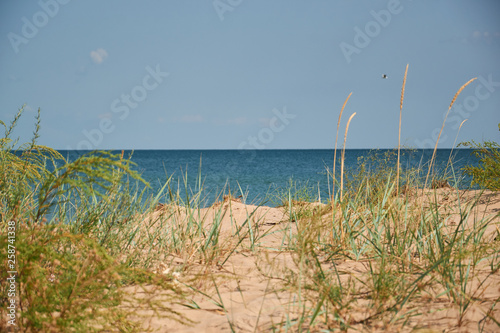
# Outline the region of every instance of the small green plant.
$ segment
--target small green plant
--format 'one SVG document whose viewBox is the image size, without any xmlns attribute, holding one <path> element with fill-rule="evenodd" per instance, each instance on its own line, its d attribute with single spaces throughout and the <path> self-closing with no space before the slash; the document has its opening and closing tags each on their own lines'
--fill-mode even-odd
<svg viewBox="0 0 500 333">
<path fill-rule="evenodd" d="M 372 150 L 367 155 L 358 157 L 357 167 L 350 170 L 346 173 L 346 196 L 351 200 L 358 198 L 362 199 L 365 204 L 375 204 L 382 201 L 388 184 L 396 181 L 395 190 L 398 183 L 400 186 L 400 193 L 405 193 L 409 188 L 418 186 L 418 177 L 419 169 L 407 167 L 409 168 L 400 169 L 399 174 L 397 168 L 398 150 L 390 150 L 384 151 Z M 407 149 L 405 153 L 412 155 L 415 151 Z M 394 191 L 390 196 L 396 196 L 398 192 Z"/>
<path fill-rule="evenodd" d="M 295 181 L 290 177 L 288 186 L 285 188 L 278 188 L 273 194 L 271 200 L 276 206 L 284 208 L 286 213 L 288 214 L 291 221 L 296 221 L 306 217 L 312 216 L 318 209 L 313 206 L 312 202 L 319 201 L 318 189 L 306 182 Z"/>
<path fill-rule="evenodd" d="M 122 260 L 119 255 L 132 241 L 134 228 L 125 228 L 140 218 L 141 210 L 132 211 L 129 204 L 134 201 L 123 188 L 128 186 L 128 178 L 142 180 L 138 173 L 132 170 L 130 160 L 108 152 L 95 152 L 87 154 L 71 162 L 65 160 L 56 150 L 36 144 L 41 123 L 39 110 L 32 142 L 18 145 L 18 140 L 11 140 L 12 132 L 23 112 L 22 107 L 9 126 L 0 121 L 5 129 L 5 135 L 0 140 L 0 262 L 6 266 L 8 262 L 8 243 L 14 242 L 16 251 L 13 266 L 0 270 L 0 291 L 6 296 L 8 271 L 16 271 L 17 296 L 16 301 L 18 311 L 17 326 L 22 331 L 64 331 L 87 332 L 109 330 L 117 330 L 130 332 L 149 330 L 141 322 L 141 311 L 154 311 L 162 316 L 185 322 L 183 318 L 165 305 L 181 298 L 180 293 L 173 285 L 171 276 L 163 274 L 156 274 L 145 269 L 141 262 L 134 264 L 128 260 Z M 5 325 L 7 298 L 3 296 L 0 300 L 0 326 Z M 144 290 L 139 299 L 125 287 L 138 287 Z M 8 231 L 15 236 L 15 240 L 6 237 Z M 123 234 L 127 235 L 128 239 L 116 237 Z"/>
<path fill-rule="evenodd" d="M 476 184 L 483 188 L 497 191 L 500 190 L 500 145 L 493 141 L 486 141 L 482 143 L 477 143 L 473 140 L 460 143 L 459 146 L 469 147 L 473 149 L 472 153 L 479 159 L 479 166 L 468 166 L 464 167 L 465 173 L 472 177 L 472 185 Z M 500 129 L 500 123 L 499 125 L 499 131 Z"/>
</svg>

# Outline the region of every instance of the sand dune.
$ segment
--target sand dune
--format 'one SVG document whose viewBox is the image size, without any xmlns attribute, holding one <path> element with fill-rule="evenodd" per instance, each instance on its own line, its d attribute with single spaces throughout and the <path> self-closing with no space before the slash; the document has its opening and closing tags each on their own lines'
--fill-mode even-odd
<svg viewBox="0 0 500 333">
<path fill-rule="evenodd" d="M 221 264 L 190 263 L 186 266 L 186 258 L 171 256 L 170 264 L 182 268 L 176 278 L 187 294 L 183 304 L 175 304 L 173 308 L 193 322 L 188 326 L 153 314 L 146 316 L 145 325 L 163 332 L 268 332 L 287 323 L 292 331 L 296 331 L 299 325 L 293 325 L 306 311 L 310 317 L 320 300 L 313 297 L 311 290 L 300 290 L 289 281 L 300 277 L 301 264 L 307 269 L 308 265 L 299 261 L 297 253 L 288 249 L 289 235 L 305 229 L 310 221 L 310 216 L 292 222 L 285 207 L 260 207 L 244 204 L 238 200 L 227 198 L 225 201 L 198 211 L 208 230 L 218 216 L 224 216 L 220 219 L 221 258 L 229 258 Z M 485 332 L 493 332 L 500 329 L 492 320 L 484 320 L 487 313 L 498 321 L 500 317 L 500 305 L 495 303 L 500 297 L 500 271 L 492 272 L 486 261 L 474 267 L 467 291 L 477 289 L 476 297 L 460 320 L 459 307 L 443 294 L 443 287 L 429 283 L 429 289 L 407 303 L 400 313 L 407 315 L 404 325 L 393 318 L 392 322 L 383 316 L 370 317 L 377 314 L 377 307 L 367 294 L 373 276 L 370 272 L 370 258 L 364 258 L 357 260 L 345 258 L 332 261 L 320 256 L 322 270 L 326 272 L 338 271 L 338 278 L 346 284 L 351 280 L 354 284 L 350 303 L 344 308 L 342 314 L 350 326 L 349 331 L 404 331 L 433 332 L 452 331 L 461 332 L 478 331 L 478 324 L 483 319 Z M 444 215 L 444 228 L 453 228 L 460 220 L 460 210 L 475 200 L 479 203 L 470 212 L 469 225 L 487 216 L 493 219 L 485 232 L 485 238 L 492 242 L 499 242 L 500 193 L 486 191 L 477 200 L 478 191 L 464 191 L 460 193 L 460 206 L 454 189 L 444 188 L 436 191 L 427 191 L 421 198 L 428 210 L 433 204 Z M 172 218 L 176 213 L 178 222 L 187 214 L 186 210 L 178 207 L 168 214 L 169 208 L 164 207 L 146 218 L 153 220 L 161 216 Z M 326 205 L 301 203 L 310 211 L 315 211 L 325 222 L 332 219 L 332 210 Z M 251 249 L 250 235 L 246 234 L 241 244 L 235 244 L 238 232 L 242 236 L 250 222 L 259 239 Z M 327 324 L 317 324 L 313 330 L 328 329 Z M 317 319 L 326 321 L 328 314 L 319 313 Z M 419 265 L 419 258 L 413 258 L 412 265 Z M 199 292 L 195 292 L 186 285 L 193 285 Z M 307 330 L 308 322 L 300 324 Z M 385 300 L 387 306 L 391 301 L 390 297 Z M 419 315 L 411 316 L 412 310 Z M 296 203 L 296 208 L 302 204 Z"/>
</svg>

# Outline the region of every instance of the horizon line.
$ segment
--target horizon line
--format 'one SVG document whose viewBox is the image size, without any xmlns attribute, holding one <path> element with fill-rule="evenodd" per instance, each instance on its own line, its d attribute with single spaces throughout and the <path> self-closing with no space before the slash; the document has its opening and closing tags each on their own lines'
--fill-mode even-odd
<svg viewBox="0 0 500 333">
<path fill-rule="evenodd" d="M 83 151 L 87 152 L 96 151 L 143 151 L 147 150 L 170 151 L 265 151 L 288 150 L 334 150 L 334 148 L 276 148 L 254 149 L 223 148 L 106 148 L 90 150 L 84 149 L 66 149 L 52 148 L 58 151 Z M 396 150 L 399 148 L 395 147 L 393 148 L 346 148 L 346 150 Z M 446 148 L 437 148 L 437 150 L 469 150 L 472 148 L 464 147 L 450 147 Z M 415 148 L 401 147 L 401 150 L 434 150 L 434 148 Z M 344 148 L 337 148 L 337 150 L 341 150 Z"/>
</svg>

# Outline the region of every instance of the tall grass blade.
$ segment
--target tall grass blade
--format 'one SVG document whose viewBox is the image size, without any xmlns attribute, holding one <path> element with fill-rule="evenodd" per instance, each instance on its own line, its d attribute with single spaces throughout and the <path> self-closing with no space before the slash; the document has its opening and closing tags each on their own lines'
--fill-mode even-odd
<svg viewBox="0 0 500 333">
<path fill-rule="evenodd" d="M 435 145 L 431 159 L 429 166 L 423 189 L 425 190 L 431 170 L 432 168 L 436 153 L 438 144 L 444 127 L 446 122 L 447 117 L 454 103 L 459 95 L 463 90 L 463 89 L 475 80 L 478 78 L 473 78 L 467 82 L 463 85 L 462 85 L 454 96 L 450 104 L 447 112 L 444 119 L 437 139 Z"/>
<path fill-rule="evenodd" d="M 356 112 L 354 112 L 350 117 L 348 120 L 345 131 L 344 138 L 343 148 L 341 160 L 341 177 L 340 194 L 340 198 L 342 201 L 343 195 L 343 189 L 344 169 L 345 155 L 346 143 L 347 135 L 350 123 L 352 119 L 356 114 Z"/>
<path fill-rule="evenodd" d="M 340 112 L 337 124 L 336 135 L 334 151 L 333 172 L 333 180 L 332 195 L 331 202 L 332 206 L 332 210 L 334 210 L 334 198 L 335 194 L 336 174 L 336 159 L 337 145 L 339 129 L 340 124 L 342 115 L 345 107 L 348 101 L 352 94 L 352 91 L 345 100 Z"/>
<path fill-rule="evenodd" d="M 405 87 L 407 77 L 407 73 L 409 65 L 410 64 L 407 64 L 404 76 L 401 93 L 400 104 L 399 126 L 398 135 L 398 148 L 397 165 L 396 186 L 397 196 L 399 196 L 399 185 L 400 165 L 400 158 L 401 136 L 401 129 L 402 111 L 403 103 L 404 99 Z"/>
</svg>

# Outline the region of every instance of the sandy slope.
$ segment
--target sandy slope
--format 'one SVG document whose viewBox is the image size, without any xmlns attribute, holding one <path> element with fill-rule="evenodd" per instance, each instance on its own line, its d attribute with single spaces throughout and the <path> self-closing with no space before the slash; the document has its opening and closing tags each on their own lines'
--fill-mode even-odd
<svg viewBox="0 0 500 333">
<path fill-rule="evenodd" d="M 191 264 L 178 276 L 179 284 L 193 284 L 194 288 L 204 291 L 205 295 L 191 292 L 184 303 L 175 305 L 174 309 L 194 322 L 188 326 L 151 314 L 144 323 L 161 332 L 232 332 L 268 332 L 272 325 L 297 319 L 304 306 L 314 308 L 315 304 L 299 304 L 297 296 L 300 291 L 286 286 L 284 277 L 290 269 L 297 271 L 298 264 L 291 253 L 280 248 L 288 242 L 286 235 L 297 231 L 297 225 L 304 221 L 290 222 L 287 214 L 284 208 L 259 207 L 244 204 L 235 200 L 228 200 L 210 208 L 200 210 L 208 227 L 216 215 L 226 211 L 222 221 L 220 238 L 228 249 L 234 248 L 235 244 L 230 241 L 237 238 L 233 235 L 249 228 L 239 228 L 250 220 L 260 238 L 254 252 L 249 248 L 248 235 L 243 243 L 232 253 L 222 253 L 222 256 L 230 254 L 229 259 L 222 265 L 201 265 Z M 418 332 L 438 332 L 447 331 L 466 332 L 478 330 L 478 322 L 500 296 L 500 271 L 488 277 L 484 290 L 466 314 L 460 328 L 457 323 L 458 312 L 456 307 L 445 297 L 437 297 L 430 295 L 408 305 L 406 310 L 418 309 L 423 314 L 409 319 L 403 331 L 411 331 L 411 327 L 424 327 Z M 381 320 L 372 322 L 367 326 L 359 322 L 374 313 L 365 305 L 369 302 L 361 297 L 350 308 L 350 313 L 344 314 L 351 320 L 353 329 L 364 331 L 392 331 L 398 329 L 398 325 L 389 326 Z M 477 206 L 472 212 L 474 219 L 479 219 L 485 216 L 495 216 L 495 223 L 490 226 L 486 232 L 493 241 L 499 227 L 500 201 L 500 193 L 485 192 L 481 197 Z M 441 210 L 447 214 L 446 224 L 452 227 L 459 221 L 459 208 L 456 196 L 450 188 L 426 193 L 436 199 Z M 365 273 L 369 271 L 368 261 L 338 260 L 334 265 L 343 280 L 353 276 L 362 280 Z M 462 207 L 472 200 L 479 193 L 475 191 L 461 192 L 461 201 Z M 474 272 L 478 279 L 472 279 L 472 286 L 488 275 L 488 266 Z M 500 328 L 490 321 L 484 328 L 486 332 L 500 331 Z M 500 320 L 500 304 L 495 304 L 492 314 Z M 187 258 L 176 258 L 173 262 L 181 267 Z M 325 263 L 323 270 L 333 270 L 332 264 Z M 331 212 L 324 215 L 324 219 L 331 219 Z M 189 308 L 186 304 L 199 308 Z M 186 212 L 178 211 L 181 216 Z"/>
</svg>

